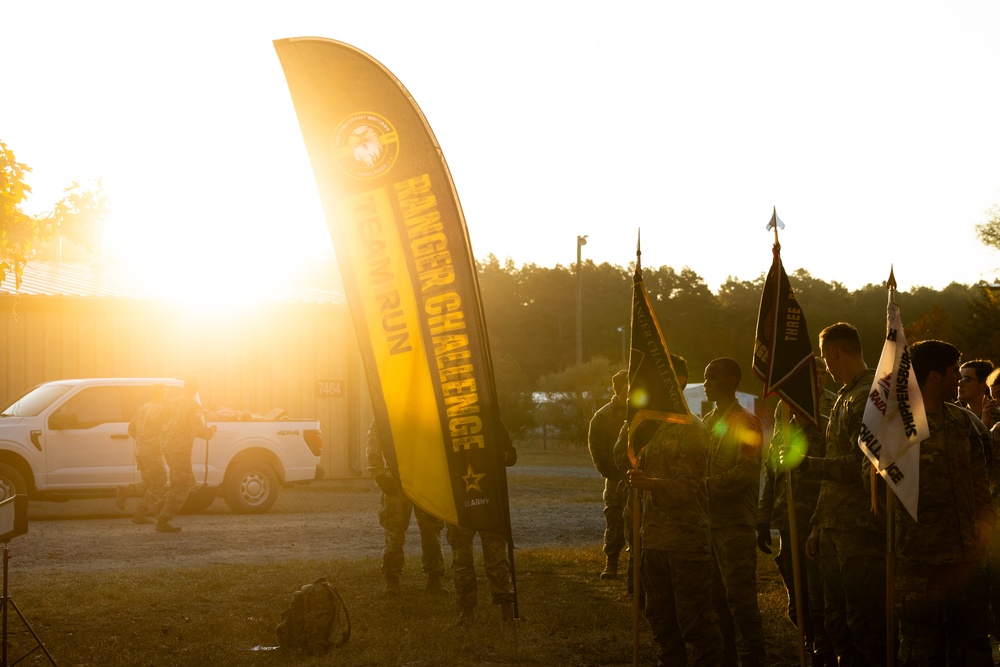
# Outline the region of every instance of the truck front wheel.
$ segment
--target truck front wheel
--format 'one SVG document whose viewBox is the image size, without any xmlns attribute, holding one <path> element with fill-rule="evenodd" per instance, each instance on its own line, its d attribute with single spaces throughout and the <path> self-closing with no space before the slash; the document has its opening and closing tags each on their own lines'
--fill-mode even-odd
<svg viewBox="0 0 1000 667">
<path fill-rule="evenodd" d="M 15 468 L 7 464 L 0 463 L 0 500 L 4 500 L 18 494 L 27 494 L 27 485 L 21 473 Z"/>
<path fill-rule="evenodd" d="M 228 472 L 223 490 L 225 502 L 234 513 L 245 514 L 264 513 L 272 507 L 278 497 L 278 476 L 270 465 L 257 459 L 244 459 L 236 463 Z"/>
</svg>

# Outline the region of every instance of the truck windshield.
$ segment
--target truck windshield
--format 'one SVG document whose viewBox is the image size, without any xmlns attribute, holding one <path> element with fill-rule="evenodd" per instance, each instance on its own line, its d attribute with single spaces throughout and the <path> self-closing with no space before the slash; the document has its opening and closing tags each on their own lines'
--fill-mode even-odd
<svg viewBox="0 0 1000 667">
<path fill-rule="evenodd" d="M 24 417 L 37 416 L 49 405 L 72 388 L 73 384 L 53 383 L 49 383 L 33 388 L 2 410 L 2 417 Z"/>
</svg>

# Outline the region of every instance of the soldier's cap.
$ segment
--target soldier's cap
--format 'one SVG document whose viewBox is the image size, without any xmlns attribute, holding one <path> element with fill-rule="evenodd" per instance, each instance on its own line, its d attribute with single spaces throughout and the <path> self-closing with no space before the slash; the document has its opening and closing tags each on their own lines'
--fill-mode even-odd
<svg viewBox="0 0 1000 667">
<path fill-rule="evenodd" d="M 628 374 L 627 370 L 620 370 L 614 374 L 612 378 L 612 383 L 613 387 L 617 387 L 622 386 L 626 384 L 628 380 Z"/>
</svg>

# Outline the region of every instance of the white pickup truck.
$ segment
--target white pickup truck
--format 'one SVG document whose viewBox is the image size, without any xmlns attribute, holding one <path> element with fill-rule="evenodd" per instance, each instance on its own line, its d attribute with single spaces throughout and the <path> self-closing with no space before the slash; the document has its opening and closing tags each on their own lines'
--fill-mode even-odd
<svg viewBox="0 0 1000 667">
<path fill-rule="evenodd" d="M 33 500 L 60 501 L 83 498 L 114 497 L 118 487 L 140 482 L 134 458 L 134 442 L 127 433 L 127 425 L 138 407 L 149 401 L 151 385 L 166 384 L 169 398 L 181 393 L 182 380 L 155 378 L 105 378 L 52 381 L 37 386 L 4 408 L 0 417 L 0 501 L 16 493 L 25 493 Z M 320 462 L 322 439 L 318 421 L 216 421 L 212 413 L 206 413 L 209 425 L 215 424 L 218 430 L 206 448 L 206 440 L 195 439 L 192 455 L 193 467 L 198 486 L 189 497 L 184 512 L 204 511 L 217 495 L 222 495 L 231 510 L 238 513 L 264 513 L 275 503 L 281 485 L 309 482 L 322 477 Z"/>
</svg>

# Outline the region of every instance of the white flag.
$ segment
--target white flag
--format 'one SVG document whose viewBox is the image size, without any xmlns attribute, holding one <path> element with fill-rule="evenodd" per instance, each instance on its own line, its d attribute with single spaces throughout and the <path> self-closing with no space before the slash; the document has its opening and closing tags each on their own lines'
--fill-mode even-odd
<svg viewBox="0 0 1000 667">
<path fill-rule="evenodd" d="M 919 490 L 919 443 L 930 436 L 922 397 L 912 369 L 898 306 L 890 298 L 887 310 L 887 332 L 886 339 L 866 405 L 858 444 L 911 516 L 916 522 Z"/>
</svg>

